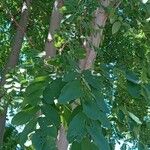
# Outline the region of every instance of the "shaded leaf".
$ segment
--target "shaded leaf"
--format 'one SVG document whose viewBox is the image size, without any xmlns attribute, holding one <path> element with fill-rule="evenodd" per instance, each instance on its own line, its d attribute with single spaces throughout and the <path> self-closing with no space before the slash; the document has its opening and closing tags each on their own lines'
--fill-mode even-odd
<svg viewBox="0 0 150 150">
<path fill-rule="evenodd" d="M 20 134 L 20 139 L 19 140 L 21 145 L 25 145 L 24 144 L 27 140 L 28 139 L 28 135 L 36 129 L 37 120 L 35 119 L 31 120 L 28 124 L 27 123 L 24 129 Z"/>
<path fill-rule="evenodd" d="M 87 129 L 93 140 L 96 145 L 99 149 L 100 150 L 110 150 L 110 149 L 109 145 L 107 141 L 103 135 L 102 130 L 99 124 L 95 122 L 92 124 L 90 125 L 92 126 L 88 126 Z"/>
<path fill-rule="evenodd" d="M 139 142 L 138 143 L 138 150 L 147 150 L 147 149 L 143 143 Z"/>
<path fill-rule="evenodd" d="M 145 100 L 149 102 L 150 98 L 150 84 L 146 84 L 144 85 L 143 86 L 141 92 L 142 95 L 144 96 Z"/>
<path fill-rule="evenodd" d="M 31 141 L 32 139 L 32 143 L 35 149 L 38 150 L 42 150 L 43 146 L 45 142 L 45 138 L 44 140 L 43 135 L 40 131 L 41 130 L 37 130 L 32 136 Z"/>
<path fill-rule="evenodd" d="M 102 124 L 104 127 L 110 128 L 111 126 L 109 120 L 107 118 L 106 114 L 103 113 L 98 106 L 93 100 L 88 100 L 90 101 L 86 101 L 83 105 L 83 111 L 87 116 L 88 117 L 93 120 L 99 120 Z"/>
<path fill-rule="evenodd" d="M 96 102 L 98 106 L 102 111 L 106 113 L 110 113 L 109 109 L 105 101 L 104 100 L 104 96 L 101 94 L 102 93 L 97 90 L 92 90 L 93 95 L 94 94 Z"/>
<path fill-rule="evenodd" d="M 77 114 L 72 120 L 69 125 L 68 129 L 67 138 L 69 142 L 73 142 L 75 140 L 79 142 L 83 139 L 86 133 L 85 125 L 86 119 L 85 115 L 84 114 L 80 112 L 80 113 Z"/>
<path fill-rule="evenodd" d="M 31 139 L 32 139 L 33 146 L 34 146 L 36 150 L 56 150 L 55 138 L 50 137 L 45 135 L 42 131 L 43 130 L 37 129 L 39 130 L 35 130 L 37 131 L 33 134 Z"/>
<path fill-rule="evenodd" d="M 43 92 L 43 97 L 46 102 L 50 104 L 54 103 L 54 100 L 58 98 L 60 94 L 62 89 L 65 84 L 66 83 L 62 82 L 62 79 L 55 79 L 57 80 L 53 80 L 50 84 L 46 86 L 45 90 Z"/>
<path fill-rule="evenodd" d="M 41 97 L 42 93 L 42 90 L 38 89 L 40 90 L 34 92 L 29 95 L 25 96 L 27 95 L 25 95 L 23 103 L 25 104 L 29 104 L 33 106 L 37 106 L 41 101 L 40 95 Z"/>
<path fill-rule="evenodd" d="M 25 124 L 31 120 L 31 119 L 35 117 L 36 113 L 39 109 L 37 108 L 33 108 L 35 107 L 31 108 L 21 111 L 14 116 L 12 120 L 12 124 L 17 125 L 21 125 Z"/>
<path fill-rule="evenodd" d="M 101 82 L 100 78 L 96 76 L 93 76 L 89 70 L 87 70 L 83 72 L 84 78 L 87 82 L 87 83 L 93 87 L 94 88 L 98 90 L 101 90 L 102 89 Z"/>
<path fill-rule="evenodd" d="M 75 141 L 75 143 L 74 141 L 71 147 L 71 150 L 98 150 L 98 149 L 93 142 L 92 142 L 87 138 L 84 139 L 79 143 Z"/>
<path fill-rule="evenodd" d="M 68 72 L 64 75 L 63 79 L 65 82 L 69 82 L 74 80 L 78 78 L 79 78 L 79 73 L 73 70 L 72 70 Z"/>
<path fill-rule="evenodd" d="M 126 71 L 126 78 L 127 80 L 136 84 L 139 84 L 140 82 L 139 78 L 138 77 L 134 72 L 130 71 Z"/>
<path fill-rule="evenodd" d="M 74 100 L 81 97 L 82 95 L 83 97 L 83 93 L 82 86 L 79 80 L 76 80 L 72 81 L 68 83 L 64 86 L 58 99 L 59 102 L 62 103 L 66 103 L 72 100 Z"/>
<path fill-rule="evenodd" d="M 57 150 L 56 143 L 56 139 L 49 136 L 46 138 L 45 144 L 44 142 L 43 149 L 41 150 Z"/>
<path fill-rule="evenodd" d="M 141 86 L 132 82 L 128 81 L 127 82 L 127 89 L 130 95 L 136 98 L 140 97 L 141 93 Z"/>
<path fill-rule="evenodd" d="M 55 125 L 51 125 L 53 124 L 47 119 L 49 118 L 44 117 L 40 117 L 39 119 L 38 117 L 38 122 L 40 126 L 40 128 L 44 134 L 45 134 L 52 137 L 56 138 L 57 136 L 57 129 Z"/>
<path fill-rule="evenodd" d="M 26 89 L 24 97 L 24 103 L 27 104 L 32 104 L 30 105 L 34 106 L 39 104 L 41 100 L 40 96 L 41 96 L 45 87 L 47 83 L 45 81 L 46 78 L 42 79 L 44 78 L 40 77 L 38 78 L 36 78 L 34 82 L 29 85 Z M 38 81 L 40 82 L 37 82 Z"/>
<path fill-rule="evenodd" d="M 25 95 L 29 95 L 33 93 L 33 92 L 37 92 L 38 94 L 38 91 L 43 90 L 44 90 L 46 84 L 44 83 L 46 82 L 34 82 L 32 83 L 26 88 Z"/>
<path fill-rule="evenodd" d="M 50 123 L 52 123 L 57 127 L 59 127 L 60 123 L 60 117 L 56 109 L 50 105 L 43 105 L 41 108 L 42 111 L 47 118 L 48 119 L 52 122 Z"/>
</svg>

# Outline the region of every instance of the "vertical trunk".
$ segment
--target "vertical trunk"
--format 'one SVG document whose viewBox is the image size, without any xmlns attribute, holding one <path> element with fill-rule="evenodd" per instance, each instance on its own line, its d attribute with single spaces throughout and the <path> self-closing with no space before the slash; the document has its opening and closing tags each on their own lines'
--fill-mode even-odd
<svg viewBox="0 0 150 150">
<path fill-rule="evenodd" d="M 54 57 L 56 54 L 56 47 L 55 49 L 53 38 L 54 40 L 54 35 L 59 28 L 61 20 L 62 20 L 62 15 L 59 10 L 63 5 L 64 1 L 63 3 L 63 0 L 56 0 L 54 4 L 54 5 L 51 17 L 50 18 L 50 25 L 48 35 L 48 37 L 46 41 L 45 46 L 46 57 Z"/>
<path fill-rule="evenodd" d="M 92 24 L 94 31 L 95 32 L 91 33 L 91 37 L 90 35 L 84 43 L 84 45 L 86 52 L 86 58 L 80 61 L 80 65 L 79 65 L 81 70 L 83 70 L 90 69 L 92 66 L 96 57 L 96 51 L 93 49 L 100 47 L 98 46 L 102 43 L 103 37 L 103 28 L 105 27 L 106 19 L 107 21 L 107 16 L 108 16 L 104 9 L 102 7 L 98 8 L 97 7 L 97 11 L 96 9 L 93 15 L 94 19 L 93 18 Z M 101 0 L 101 5 L 105 6 L 103 7 L 108 7 L 109 3 L 109 0 Z"/>
<path fill-rule="evenodd" d="M 5 108 L 1 115 L 0 115 L 0 146 L 2 146 L 2 143 L 3 143 L 4 130 L 5 130 L 6 113 L 7 114 L 7 109 Z M 0 148 L 2 148 L 0 147 Z"/>
<path fill-rule="evenodd" d="M 46 58 L 50 57 L 54 57 L 56 54 L 56 47 L 55 49 L 53 38 L 54 40 L 54 35 L 58 29 L 59 29 L 62 18 L 62 15 L 59 10 L 63 5 L 64 1 L 62 0 L 56 0 L 54 4 L 53 10 L 52 13 L 50 20 L 50 25 L 49 30 L 48 37 L 46 41 L 45 46 Z M 59 131 L 58 133 L 57 142 L 56 142 L 58 150 L 67 150 L 68 146 L 68 142 L 66 136 L 66 132 L 63 126 L 61 126 Z"/>
<path fill-rule="evenodd" d="M 68 140 L 67 142 L 65 127 L 64 129 L 63 124 L 60 128 L 60 129 L 58 133 L 57 142 L 57 146 L 58 150 L 67 150 L 68 146 Z"/>
<path fill-rule="evenodd" d="M 30 7 L 31 1 L 32 0 L 25 0 L 23 4 L 21 16 L 21 18 L 19 22 L 19 24 L 17 28 L 17 31 L 15 35 L 12 47 L 11 53 L 9 57 L 3 74 L 2 79 L 0 83 L 0 86 L 3 86 L 5 83 L 5 76 L 9 71 L 11 69 L 15 67 L 16 66 L 19 59 L 19 54 L 22 46 L 23 40 L 26 30 L 28 22 L 28 8 Z M 1 115 L 0 118 L 0 145 L 2 145 L 3 141 L 3 137 L 5 128 L 6 116 L 7 112 L 7 108 L 5 108 L 5 109 Z"/>
</svg>

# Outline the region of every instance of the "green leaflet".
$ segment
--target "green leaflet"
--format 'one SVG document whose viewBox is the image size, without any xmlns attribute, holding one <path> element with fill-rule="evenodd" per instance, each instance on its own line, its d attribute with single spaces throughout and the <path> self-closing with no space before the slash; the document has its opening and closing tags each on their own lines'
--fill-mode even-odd
<svg viewBox="0 0 150 150">
<path fill-rule="evenodd" d="M 136 98 L 140 97 L 141 93 L 141 87 L 139 83 L 140 83 L 140 81 L 138 77 L 134 72 L 130 71 L 126 71 L 127 86 L 127 89 L 129 93 L 131 96 Z"/>
<path fill-rule="evenodd" d="M 98 90 L 101 90 L 102 89 L 101 82 L 100 78 L 97 76 L 93 76 L 89 70 L 87 70 L 83 72 L 84 78 L 87 82 L 87 83 L 93 87 L 94 88 Z"/>
<path fill-rule="evenodd" d="M 107 105 L 104 100 L 104 96 L 102 95 L 100 91 L 96 90 L 92 90 L 93 95 L 94 93 L 95 99 L 95 100 L 98 106 L 102 111 L 106 113 L 110 113 L 109 109 Z"/>
<path fill-rule="evenodd" d="M 75 80 L 70 82 L 69 82 L 64 86 L 58 99 L 59 104 L 60 103 L 64 103 L 63 104 L 72 101 L 70 100 L 74 100 L 83 96 L 83 92 L 82 87 L 80 80 Z"/>
<path fill-rule="evenodd" d="M 29 112 L 26 112 L 22 111 L 18 113 L 14 116 L 16 117 L 13 117 L 12 122 L 12 124 L 18 125 L 22 125 L 26 123 L 32 119 L 33 115 L 28 113 Z"/>
<path fill-rule="evenodd" d="M 66 73 L 65 74 L 63 78 L 63 79 L 65 82 L 69 82 L 74 80 L 78 78 L 79 78 L 80 74 L 79 76 L 79 73 L 73 70 L 72 70 L 70 71 L 69 71 Z"/>
<path fill-rule="evenodd" d="M 51 121 L 49 121 L 49 119 L 45 117 L 39 117 L 38 120 L 38 122 L 40 126 L 40 128 L 44 134 L 48 135 L 55 138 L 57 137 L 57 129 L 55 125 L 52 125 Z"/>
<path fill-rule="evenodd" d="M 129 116 L 138 124 L 142 124 L 142 123 L 139 118 L 132 113 L 130 112 L 128 112 Z"/>
<path fill-rule="evenodd" d="M 98 149 L 94 143 L 92 142 L 87 138 L 83 139 L 80 143 L 76 142 L 76 141 L 72 143 L 71 150 L 98 150 Z"/>
<path fill-rule="evenodd" d="M 48 136 L 45 141 L 44 146 L 43 144 L 43 149 L 41 150 L 57 150 L 56 143 L 56 139 L 49 136 Z"/>
<path fill-rule="evenodd" d="M 107 118 L 106 114 L 102 112 L 94 100 L 88 100 L 90 101 L 86 101 L 83 105 L 83 111 L 87 116 L 88 117 L 93 120 L 99 120 L 102 124 L 104 127 L 109 128 L 111 127 L 109 120 Z"/>
<path fill-rule="evenodd" d="M 52 124 L 53 124 L 57 127 L 59 127 L 60 123 L 60 117 L 56 109 L 50 105 L 43 105 L 41 108 L 42 112 L 43 112 L 47 119 L 49 119 L 49 122 L 50 120 Z"/>
<path fill-rule="evenodd" d="M 139 141 L 138 144 L 138 150 L 147 150 L 146 146 L 144 144 Z"/>
<path fill-rule="evenodd" d="M 131 82 L 137 84 L 141 83 L 140 82 L 140 81 L 138 77 L 134 72 L 130 71 L 126 71 L 126 79 Z"/>
<path fill-rule="evenodd" d="M 24 97 L 24 103 L 27 104 L 32 104 L 30 105 L 34 106 L 39 104 L 41 100 L 40 96 L 41 96 L 45 87 L 47 83 L 46 83 L 44 79 L 44 81 L 40 81 L 44 78 L 40 77 L 42 78 L 38 77 L 40 78 L 36 78 L 34 82 L 29 85 L 26 89 L 26 91 Z"/>
<path fill-rule="evenodd" d="M 33 134 L 31 139 L 34 147 L 36 150 L 56 150 L 55 138 L 53 138 L 44 134 L 42 131 L 43 130 L 37 129 L 39 130 L 35 130 L 37 131 Z"/>
<path fill-rule="evenodd" d="M 36 91 L 37 91 L 37 94 L 39 90 L 43 90 L 45 87 L 46 83 L 44 82 L 34 82 L 30 84 L 26 89 L 26 95 L 29 95 Z"/>
<path fill-rule="evenodd" d="M 21 111 L 14 116 L 12 120 L 12 124 L 17 125 L 21 125 L 25 124 L 35 117 L 36 113 L 39 109 L 40 108 L 31 107 L 33 108 L 31 108 L 24 110 Z"/>
<path fill-rule="evenodd" d="M 24 129 L 20 134 L 20 136 L 19 140 L 21 145 L 25 145 L 23 144 L 27 141 L 28 137 L 28 133 L 29 134 L 35 130 L 36 128 L 37 121 L 38 120 L 34 119 L 32 120 L 27 124 L 26 125 Z"/>
<path fill-rule="evenodd" d="M 120 21 L 116 21 L 116 23 L 115 21 L 112 27 L 112 34 L 114 34 L 118 32 L 121 26 L 121 22 Z"/>
<path fill-rule="evenodd" d="M 140 97 L 141 93 L 141 86 L 132 82 L 128 81 L 127 82 L 127 89 L 130 95 L 136 98 Z"/>
<path fill-rule="evenodd" d="M 61 90 L 65 84 L 65 82 L 62 82 L 62 79 L 55 79 L 57 80 L 53 80 L 50 84 L 48 84 L 43 92 L 43 99 L 49 104 L 55 103 L 54 102 L 54 100 L 58 98 L 61 92 Z"/>
<path fill-rule="evenodd" d="M 145 100 L 149 102 L 150 98 L 150 84 L 147 84 L 143 85 L 143 87 L 141 91 L 142 96 L 146 99 Z"/>
<path fill-rule="evenodd" d="M 82 111 L 82 106 L 80 105 L 78 106 L 74 109 L 70 115 L 69 119 L 68 120 L 68 125 L 72 120 L 78 113 Z"/>
<path fill-rule="evenodd" d="M 81 142 L 81 141 L 84 137 L 86 133 L 85 125 L 86 121 L 86 116 L 81 112 L 79 112 L 72 120 L 69 125 L 67 136 L 67 138 L 69 142 L 73 142 L 75 140 L 79 142 Z"/>
<path fill-rule="evenodd" d="M 109 145 L 107 141 L 103 135 L 102 130 L 100 126 L 97 122 L 94 122 L 90 125 L 92 126 L 87 126 L 87 130 L 89 134 L 90 134 L 92 138 L 94 143 L 96 144 L 99 149 L 100 150 L 110 150 L 110 149 Z"/>
</svg>

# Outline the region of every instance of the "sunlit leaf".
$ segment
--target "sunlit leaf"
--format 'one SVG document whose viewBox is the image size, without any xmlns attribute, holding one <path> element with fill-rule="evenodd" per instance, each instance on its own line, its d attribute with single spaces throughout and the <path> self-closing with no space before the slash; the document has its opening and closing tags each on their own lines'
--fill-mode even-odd
<svg viewBox="0 0 150 150">
<path fill-rule="evenodd" d="M 128 112 L 130 117 L 137 123 L 139 124 L 143 124 L 142 123 L 139 118 L 132 113 L 130 112 Z"/>
<path fill-rule="evenodd" d="M 118 32 L 121 26 L 121 22 L 120 21 L 116 21 L 116 23 L 115 21 L 112 27 L 112 34 L 114 34 Z"/>
</svg>

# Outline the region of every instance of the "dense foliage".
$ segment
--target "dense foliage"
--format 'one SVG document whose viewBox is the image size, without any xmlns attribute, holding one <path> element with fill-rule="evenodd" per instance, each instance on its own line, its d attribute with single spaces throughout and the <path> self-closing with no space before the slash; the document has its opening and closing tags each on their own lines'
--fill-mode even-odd
<svg viewBox="0 0 150 150">
<path fill-rule="evenodd" d="M 103 33 L 103 41 L 99 47 L 95 49 L 97 56 L 92 68 L 87 70 L 81 70 L 79 66 L 79 61 L 84 58 L 86 54 L 83 45 L 84 41 L 93 31 L 91 24 L 93 18 L 92 14 L 100 4 L 95 0 L 65 0 L 64 5 L 60 10 L 63 15 L 60 28 L 55 35 L 55 45 L 57 48 L 57 53 L 55 57 L 45 59 L 44 54 L 44 50 L 45 40 L 48 34 L 49 20 L 52 10 L 54 1 L 50 1 L 33 0 L 30 10 L 30 17 L 27 32 L 22 47 L 18 66 L 6 75 L 6 83 L 1 89 L 2 93 L 6 93 L 0 104 L 1 113 L 4 106 L 9 104 L 9 109 L 13 111 L 12 115 L 14 116 L 11 123 L 15 127 L 23 125 L 24 129 L 19 135 L 17 133 L 16 142 L 10 134 L 14 134 L 11 127 L 11 132 L 8 136 L 8 143 L 4 141 L 4 150 L 12 138 L 12 146 L 19 144 L 23 149 L 50 150 L 56 150 L 56 140 L 60 126 L 63 124 L 67 132 L 67 137 L 71 150 L 104 150 L 115 149 L 116 143 L 122 142 L 120 150 L 132 149 L 147 150 L 150 146 L 150 49 L 150 1 L 145 2 L 138 0 L 133 0 L 113 1 L 118 6 L 104 8 L 108 14 L 108 18 Z M 1 15 L 0 22 L 0 71 L 3 72 L 9 54 L 11 50 L 11 42 L 15 34 L 16 23 L 20 18 L 22 1 L 18 1 L 0 0 L 0 11 Z M 31 140 L 32 144 L 29 148 L 24 145 L 27 140 Z"/>
</svg>

